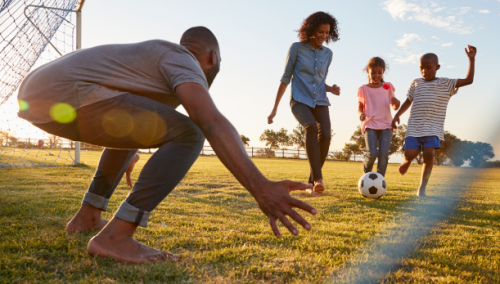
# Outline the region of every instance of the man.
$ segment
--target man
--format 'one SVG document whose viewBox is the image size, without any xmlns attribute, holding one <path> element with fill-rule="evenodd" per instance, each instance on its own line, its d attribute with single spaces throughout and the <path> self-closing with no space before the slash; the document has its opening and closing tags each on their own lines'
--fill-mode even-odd
<svg viewBox="0 0 500 284">
<path fill-rule="evenodd" d="M 65 230 L 73 232 L 96 229 L 102 229 L 88 244 L 88 253 L 135 263 L 170 259 L 175 260 L 178 256 L 156 250 L 134 240 L 132 236 L 138 226 L 146 227 L 150 213 L 171 191 L 180 182 L 199 155 L 206 136 L 219 158 L 245 188 L 253 195 L 262 211 L 268 216 L 274 235 L 282 237 L 276 223 L 279 219 L 296 236 L 298 231 L 285 215 L 289 216 L 309 231 L 312 226 L 292 208 L 300 208 L 312 214 L 317 212 L 313 207 L 290 196 L 289 191 L 309 189 L 311 185 L 287 181 L 273 182 L 266 179 L 255 166 L 245 152 L 238 133 L 226 118 L 215 107 L 208 90 L 219 70 L 221 58 L 217 40 L 211 31 L 204 27 L 189 28 L 183 35 L 179 45 L 165 41 L 156 40 L 132 44 L 99 46 L 74 52 L 41 67 L 29 74 L 21 85 L 18 98 L 26 102 L 29 107 L 20 111 L 19 116 L 48 132 L 65 138 L 108 147 L 103 151 L 96 173 L 83 200 L 80 210 L 68 224 Z M 120 150 L 116 149 L 158 148 L 144 167 L 132 191 L 109 222 L 101 218 L 101 212 L 106 210 L 109 199 L 138 150 Z M 190 116 L 188 118 L 174 110 L 181 103 Z"/>
</svg>

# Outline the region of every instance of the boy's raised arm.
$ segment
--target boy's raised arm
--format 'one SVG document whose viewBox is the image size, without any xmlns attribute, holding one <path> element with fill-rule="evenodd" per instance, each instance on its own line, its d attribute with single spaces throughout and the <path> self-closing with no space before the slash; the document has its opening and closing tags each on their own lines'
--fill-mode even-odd
<svg viewBox="0 0 500 284">
<path fill-rule="evenodd" d="M 469 50 L 468 51 L 466 47 L 465 50 L 467 57 L 468 55 L 469 61 L 469 67 L 467 75 L 468 76 L 464 79 L 458 79 L 455 86 L 457 88 L 464 86 L 469 85 L 473 83 L 475 68 L 475 58 L 477 51 L 476 47 L 468 45 Z"/>
</svg>

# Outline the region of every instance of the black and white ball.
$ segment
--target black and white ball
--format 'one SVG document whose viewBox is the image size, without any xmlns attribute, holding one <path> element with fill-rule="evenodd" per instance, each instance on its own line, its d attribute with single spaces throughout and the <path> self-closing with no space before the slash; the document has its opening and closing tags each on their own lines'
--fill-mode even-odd
<svg viewBox="0 0 500 284">
<path fill-rule="evenodd" d="M 375 199 L 379 198 L 385 194 L 387 187 L 385 178 L 379 173 L 375 172 L 369 172 L 360 177 L 358 184 L 358 188 L 361 195 L 365 197 Z"/>
</svg>

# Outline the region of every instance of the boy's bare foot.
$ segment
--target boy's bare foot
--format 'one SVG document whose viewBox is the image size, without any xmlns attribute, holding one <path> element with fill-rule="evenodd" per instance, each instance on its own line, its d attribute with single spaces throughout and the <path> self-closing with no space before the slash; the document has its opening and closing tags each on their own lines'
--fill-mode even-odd
<svg viewBox="0 0 500 284">
<path fill-rule="evenodd" d="M 421 191 L 417 192 L 417 196 L 420 197 L 427 197 L 427 194 L 426 196 L 425 191 L 419 192 Z"/>
<path fill-rule="evenodd" d="M 109 257 L 119 260 L 134 263 L 165 261 L 168 259 L 175 262 L 180 256 L 158 250 L 145 245 L 133 239 L 133 235 L 137 227 L 137 225 L 114 217 L 101 232 L 92 238 L 88 244 L 88 254 L 92 256 Z"/>
<path fill-rule="evenodd" d="M 409 161 L 406 160 L 400 165 L 399 170 L 400 174 L 403 175 L 407 172 L 411 164 L 411 161 Z"/>
<path fill-rule="evenodd" d="M 101 218 L 101 210 L 88 205 L 82 205 L 79 211 L 67 225 L 65 230 L 68 232 L 77 232 L 93 230 L 99 230 L 105 227 L 108 222 L 108 220 Z"/>
<path fill-rule="evenodd" d="M 427 197 L 425 191 L 426 190 L 419 190 L 416 195 L 420 197 Z"/>
</svg>

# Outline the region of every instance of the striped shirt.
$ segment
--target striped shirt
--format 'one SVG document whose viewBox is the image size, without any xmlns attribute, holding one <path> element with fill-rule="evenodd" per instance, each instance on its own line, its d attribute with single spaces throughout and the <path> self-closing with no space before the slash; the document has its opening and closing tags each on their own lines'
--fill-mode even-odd
<svg viewBox="0 0 500 284">
<path fill-rule="evenodd" d="M 412 104 L 406 137 L 416 137 L 437 136 L 440 140 L 444 141 L 444 125 L 448 103 L 451 97 L 457 93 L 456 85 L 457 79 L 441 78 L 436 77 L 433 81 L 426 81 L 421 78 L 416 79 L 412 82 L 407 94 L 407 98 L 412 101 Z"/>
</svg>

